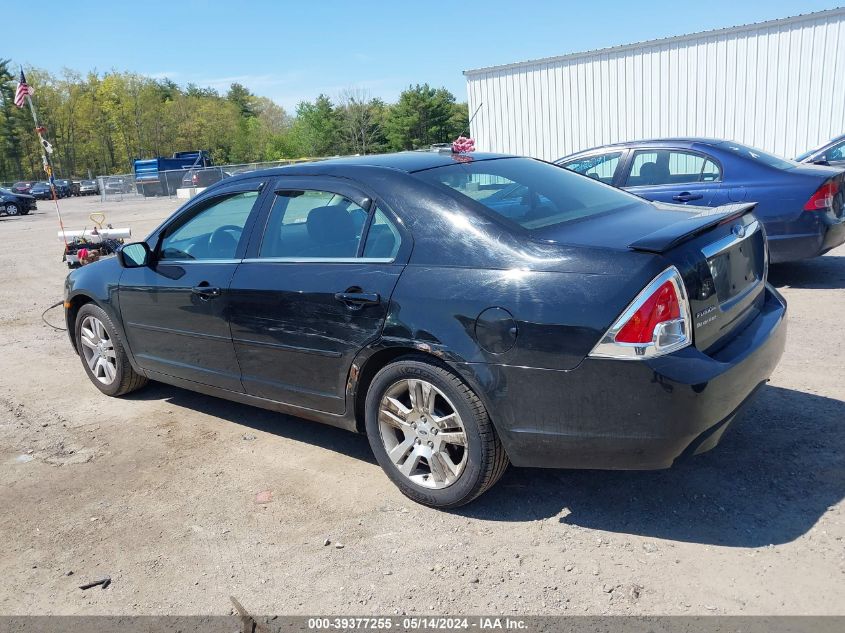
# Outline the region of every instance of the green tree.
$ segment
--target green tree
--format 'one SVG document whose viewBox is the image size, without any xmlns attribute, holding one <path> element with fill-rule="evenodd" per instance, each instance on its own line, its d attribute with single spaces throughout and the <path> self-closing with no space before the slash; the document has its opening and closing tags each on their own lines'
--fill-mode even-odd
<svg viewBox="0 0 845 633">
<path fill-rule="evenodd" d="M 255 96 L 245 87 L 239 83 L 232 83 L 226 97 L 228 100 L 236 105 L 240 111 L 241 116 L 248 118 L 256 117 L 255 106 Z"/>
<path fill-rule="evenodd" d="M 397 103 L 391 109 L 385 125 L 390 148 L 396 150 L 406 150 L 427 147 L 434 143 L 450 142 L 463 132 L 467 125 L 466 116 L 466 104 L 457 104 L 453 94 L 444 88 L 434 88 L 426 84 L 417 84 L 402 92 Z"/>
<path fill-rule="evenodd" d="M 0 180 L 12 180 L 22 177 L 23 173 L 22 162 L 22 147 L 19 117 L 15 114 L 14 97 L 15 90 L 14 77 L 9 67 L 11 60 L 0 58 L 0 142 L 2 142 L 2 156 L 0 156 Z"/>
<path fill-rule="evenodd" d="M 371 98 L 367 92 L 362 90 L 348 90 L 341 94 L 341 103 L 337 109 L 339 131 L 343 153 L 356 154 L 368 154 L 383 151 L 386 146 L 386 137 L 384 127 L 386 115 L 386 106 L 382 100 Z"/>
<path fill-rule="evenodd" d="M 334 155 L 340 153 L 341 149 L 339 130 L 339 116 L 330 99 L 326 95 L 320 94 L 314 102 L 301 102 L 297 107 L 296 120 L 293 126 L 293 131 L 300 149 L 304 155 L 315 157 Z"/>
</svg>

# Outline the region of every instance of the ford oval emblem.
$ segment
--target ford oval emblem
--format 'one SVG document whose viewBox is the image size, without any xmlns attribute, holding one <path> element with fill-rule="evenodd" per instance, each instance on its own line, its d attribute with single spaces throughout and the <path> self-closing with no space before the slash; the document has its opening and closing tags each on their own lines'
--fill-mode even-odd
<svg viewBox="0 0 845 633">
<path fill-rule="evenodd" d="M 746 233 L 746 229 L 745 225 L 741 224 L 734 224 L 731 230 L 733 234 L 740 238 L 745 237 Z"/>
</svg>

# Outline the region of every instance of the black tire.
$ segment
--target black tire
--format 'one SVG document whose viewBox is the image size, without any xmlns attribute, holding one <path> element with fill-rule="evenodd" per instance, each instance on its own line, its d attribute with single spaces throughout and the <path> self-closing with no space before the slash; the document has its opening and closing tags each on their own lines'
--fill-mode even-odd
<svg viewBox="0 0 845 633">
<path fill-rule="evenodd" d="M 423 356 L 405 356 L 383 368 L 375 376 L 366 394 L 365 407 L 365 422 L 368 439 L 374 454 L 381 467 L 401 492 L 414 501 L 435 508 L 455 508 L 471 502 L 495 484 L 505 471 L 509 463 L 508 458 L 484 405 L 472 389 L 457 375 L 446 367 Z M 434 489 L 418 485 L 403 475 L 389 457 L 381 437 L 378 419 L 380 402 L 390 387 L 403 379 L 422 379 L 432 384 L 448 398 L 461 418 L 466 436 L 466 462 L 461 473 L 454 482 L 444 488 Z"/>
<path fill-rule="evenodd" d="M 8 203 L 3 203 L 3 207 L 5 212 L 8 216 L 16 216 L 20 215 L 20 208 L 18 204 L 13 202 Z"/>
<path fill-rule="evenodd" d="M 92 303 L 88 303 L 79 308 L 74 326 L 78 352 L 87 375 L 91 381 L 100 391 L 109 396 L 116 397 L 124 395 L 141 388 L 147 383 L 147 378 L 134 371 L 128 359 L 124 344 L 108 314 L 102 308 Z M 94 374 L 83 353 L 82 332 L 83 321 L 89 316 L 99 320 L 103 325 L 113 346 L 115 364 L 115 376 L 109 384 L 105 384 Z"/>
</svg>

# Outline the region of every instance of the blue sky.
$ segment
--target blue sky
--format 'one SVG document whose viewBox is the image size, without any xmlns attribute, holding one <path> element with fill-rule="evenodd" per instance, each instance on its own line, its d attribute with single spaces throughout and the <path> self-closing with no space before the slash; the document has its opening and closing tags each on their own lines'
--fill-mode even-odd
<svg viewBox="0 0 845 633">
<path fill-rule="evenodd" d="M 360 88 L 391 102 L 410 83 L 428 83 L 449 88 L 462 102 L 467 97 L 462 70 L 563 54 L 806 13 L 838 6 L 834 2 L 810 0 L 707 0 L 703 2 L 610 0 L 589 1 L 473 0 L 402 2 L 315 0 L 308 1 L 230 0 L 216 2 L 199 0 L 73 1 L 30 3 L 16 0 L 3 10 L 6 25 L 17 24 L 20 37 L 9 38 L 1 57 L 58 72 L 65 66 L 79 71 L 119 69 L 225 90 L 232 81 L 241 82 L 257 94 L 270 97 L 292 112 L 297 102 L 325 93 L 334 98 L 345 89 Z"/>
</svg>

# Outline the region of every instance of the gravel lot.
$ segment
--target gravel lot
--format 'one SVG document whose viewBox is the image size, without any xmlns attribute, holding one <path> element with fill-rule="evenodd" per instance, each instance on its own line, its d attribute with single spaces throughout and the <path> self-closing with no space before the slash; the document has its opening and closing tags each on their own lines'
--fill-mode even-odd
<svg viewBox="0 0 845 633">
<path fill-rule="evenodd" d="M 60 298 L 65 274 L 53 206 L 43 201 L 33 216 L 0 219 L 0 322 L 3 352 L 0 356 L 0 531 L 4 548 L 0 561 L 0 614 L 222 614 L 231 611 L 230 594 L 253 613 L 415 614 L 841 614 L 845 613 L 845 389 L 845 247 L 813 261 L 773 268 L 771 278 L 790 302 L 790 335 L 785 355 L 772 380 L 716 450 L 670 470 L 650 473 L 549 471 L 511 468 L 496 488 L 469 507 L 446 514 L 409 503 L 381 473 L 363 436 L 157 384 L 121 400 L 108 399 L 90 384 L 65 335 L 44 325 L 39 314 Z M 82 228 L 90 212 L 104 210 L 113 226 L 129 225 L 140 238 L 178 205 L 175 200 L 127 200 L 103 204 L 96 199 L 62 200 L 67 229 Z M 113 582 L 107 589 L 79 590 L 78 585 L 109 575 Z M 60 310 L 48 314 L 60 324 Z"/>
</svg>

